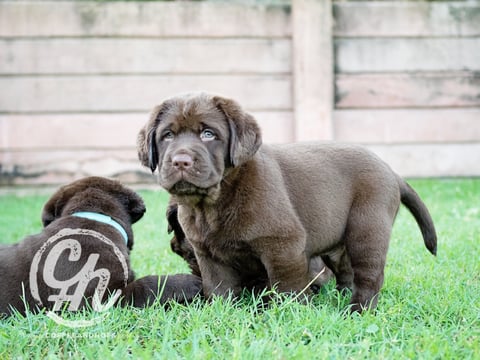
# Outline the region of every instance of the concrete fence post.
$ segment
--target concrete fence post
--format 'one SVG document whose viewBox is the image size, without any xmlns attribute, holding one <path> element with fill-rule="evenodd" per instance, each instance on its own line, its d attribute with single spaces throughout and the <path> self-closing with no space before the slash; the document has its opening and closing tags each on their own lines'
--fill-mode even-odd
<svg viewBox="0 0 480 360">
<path fill-rule="evenodd" d="M 332 29 L 333 25 L 332 14 L 332 0 L 292 0 L 293 55 L 293 94 L 294 100 L 295 140 L 299 141 L 318 140 L 333 140 L 333 130 L 334 82 L 333 45 Z"/>
</svg>

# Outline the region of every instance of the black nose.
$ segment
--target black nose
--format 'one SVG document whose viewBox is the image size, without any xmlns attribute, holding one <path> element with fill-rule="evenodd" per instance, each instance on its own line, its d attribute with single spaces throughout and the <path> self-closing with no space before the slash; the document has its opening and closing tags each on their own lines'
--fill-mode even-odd
<svg viewBox="0 0 480 360">
<path fill-rule="evenodd" d="M 173 166 L 178 170 L 186 170 L 192 167 L 193 165 L 193 160 L 191 156 L 187 154 L 178 154 L 173 156 L 172 161 Z"/>
</svg>

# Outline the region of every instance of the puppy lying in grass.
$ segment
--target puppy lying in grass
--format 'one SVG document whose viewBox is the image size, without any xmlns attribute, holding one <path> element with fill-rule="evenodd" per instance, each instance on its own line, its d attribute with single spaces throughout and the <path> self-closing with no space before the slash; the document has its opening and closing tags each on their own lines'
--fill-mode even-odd
<svg viewBox="0 0 480 360">
<path fill-rule="evenodd" d="M 42 217 L 44 228 L 41 233 L 29 236 L 18 244 L 0 246 L 0 314 L 11 315 L 15 310 L 22 314 L 28 309 L 35 311 L 42 309 L 57 311 L 62 309 L 77 310 L 89 305 L 95 307 L 94 296 L 103 303 L 111 296 L 122 297 L 120 304 L 124 306 L 130 304 L 139 307 L 147 306 L 157 299 L 163 304 L 170 300 L 185 301 L 190 300 L 201 291 L 201 279 L 193 275 L 149 276 L 134 281 L 134 273 L 130 266 L 129 254 L 134 244 L 132 225 L 141 219 L 146 210 L 144 203 L 140 196 L 116 181 L 98 177 L 88 177 L 62 187 L 51 197 L 44 207 Z"/>
</svg>

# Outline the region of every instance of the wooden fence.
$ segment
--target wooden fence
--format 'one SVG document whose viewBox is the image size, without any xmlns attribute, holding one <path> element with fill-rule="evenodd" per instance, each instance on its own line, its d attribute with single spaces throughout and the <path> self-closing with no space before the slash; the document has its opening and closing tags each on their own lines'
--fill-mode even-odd
<svg viewBox="0 0 480 360">
<path fill-rule="evenodd" d="M 310 140 L 331 140 L 364 144 L 381 156 L 403 176 L 480 176 L 480 3 L 475 1 L 429 2 L 296 0 L 290 5 L 258 4 L 231 2 L 146 2 L 0 1 L 0 184 L 58 184 L 88 175 L 117 177 L 127 182 L 153 182 L 152 176 L 137 162 L 135 146 L 137 132 L 147 119 L 149 110 L 164 99 L 180 92 L 204 90 L 235 98 L 256 116 L 263 130 L 265 143 Z"/>
</svg>

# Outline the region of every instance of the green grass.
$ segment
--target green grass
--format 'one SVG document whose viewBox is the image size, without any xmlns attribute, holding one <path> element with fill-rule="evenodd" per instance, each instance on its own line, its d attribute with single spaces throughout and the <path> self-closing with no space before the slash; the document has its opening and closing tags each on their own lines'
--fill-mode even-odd
<svg viewBox="0 0 480 360">
<path fill-rule="evenodd" d="M 301 305 L 288 298 L 280 298 L 267 309 L 262 310 L 257 300 L 247 295 L 238 302 L 216 299 L 207 304 L 198 301 L 189 306 L 175 304 L 167 311 L 158 306 L 143 310 L 129 309 L 112 309 L 104 321 L 90 328 L 72 329 L 58 325 L 44 315 L 15 316 L 0 322 L 0 358 L 48 358 L 82 357 L 89 359 L 135 358 L 252 359 L 457 359 L 480 359 L 480 179 L 448 179 L 444 180 L 416 180 L 411 182 L 429 207 L 436 225 L 439 239 L 438 257 L 431 256 L 425 248 L 417 225 L 405 209 L 401 210 L 395 224 L 386 267 L 385 282 L 376 312 L 350 317 L 343 312 L 349 300 L 339 295 L 331 282 L 309 305 Z M 182 260 L 170 251 L 164 216 L 167 196 L 161 191 L 141 191 L 148 209 L 144 219 L 134 226 L 136 240 L 132 257 L 132 264 L 138 275 L 177 273 L 189 271 Z M 16 197 L 10 195 L 0 197 L 0 226 L 3 243 L 12 243 L 41 230 L 40 213 L 47 196 Z M 72 318 L 91 318 L 94 313 L 73 314 Z"/>
</svg>

